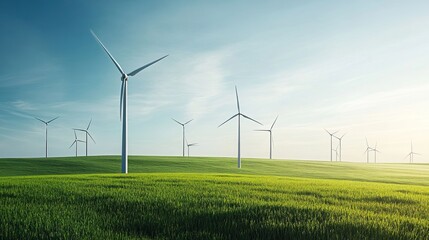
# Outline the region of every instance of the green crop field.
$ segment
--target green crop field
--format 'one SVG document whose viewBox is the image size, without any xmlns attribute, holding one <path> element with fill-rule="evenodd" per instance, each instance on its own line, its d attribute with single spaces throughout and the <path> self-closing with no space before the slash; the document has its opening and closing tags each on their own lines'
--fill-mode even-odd
<svg viewBox="0 0 429 240">
<path fill-rule="evenodd" d="M 95 157 L 68 158 L 0 159 L 0 239 L 203 239 L 429 239 L 429 164 L 369 164 L 308 161 L 288 161 L 256 159 L 243 159 L 243 169 L 237 169 L 235 158 L 196 158 L 135 156 L 130 158 L 130 175 L 120 174 L 120 158 L 116 156 L 99 156 Z"/>
</svg>

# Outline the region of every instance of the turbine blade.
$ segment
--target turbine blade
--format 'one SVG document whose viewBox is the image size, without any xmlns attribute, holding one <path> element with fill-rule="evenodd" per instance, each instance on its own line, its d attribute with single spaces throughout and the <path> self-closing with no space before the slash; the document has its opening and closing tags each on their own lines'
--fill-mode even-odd
<svg viewBox="0 0 429 240">
<path fill-rule="evenodd" d="M 198 144 L 196 143 L 192 143 L 187 146 L 196 146 Z"/>
<path fill-rule="evenodd" d="M 184 125 L 188 124 L 190 122 L 194 120 L 192 119 L 183 124 Z"/>
<path fill-rule="evenodd" d="M 122 75 L 125 75 L 125 73 L 119 64 L 110 53 L 101 41 L 97 36 L 92 30 L 90 30 L 92 34 L 103 48 L 110 58 Z"/>
<path fill-rule="evenodd" d="M 332 133 L 325 129 L 324 129 L 329 135 L 333 135 L 339 131 L 336 131 Z"/>
<path fill-rule="evenodd" d="M 365 138 L 366 140 L 366 144 L 369 149 L 369 145 L 367 139 L 368 138 Z"/>
<path fill-rule="evenodd" d="M 70 146 L 69 149 L 76 143 L 76 139 Z"/>
<path fill-rule="evenodd" d="M 59 116 L 55 118 L 50 120 L 50 121 L 47 122 L 47 124 L 48 124 L 53 121 L 59 118 Z"/>
<path fill-rule="evenodd" d="M 74 129 L 75 141 L 77 138 L 76 129 L 75 131 Z"/>
<path fill-rule="evenodd" d="M 242 116 L 248 119 L 257 123 L 261 125 L 263 125 L 263 124 L 247 116 L 243 114 L 239 114 Z"/>
<path fill-rule="evenodd" d="M 172 119 L 172 120 L 183 126 L 184 124 L 181 123 L 173 118 Z"/>
<path fill-rule="evenodd" d="M 271 131 L 276 122 L 278 118 L 278 114 L 270 129 Z"/>
<path fill-rule="evenodd" d="M 89 132 L 87 131 L 85 132 L 88 134 L 95 144 L 97 143 L 95 141 Z"/>
<path fill-rule="evenodd" d="M 123 105 L 124 91 L 124 87 L 125 83 L 123 79 L 121 85 L 120 101 L 120 121 L 122 121 Z"/>
<path fill-rule="evenodd" d="M 234 115 L 224 122 L 218 126 L 218 128 L 225 124 L 225 123 L 229 121 L 235 117 L 239 115 L 240 114 L 236 114 Z"/>
<path fill-rule="evenodd" d="M 77 140 L 77 142 L 80 142 L 85 143 L 85 141 L 81 140 Z"/>
<path fill-rule="evenodd" d="M 238 112 L 240 113 L 239 99 L 238 94 L 237 87 L 235 86 L 236 97 L 237 103 Z"/>
<path fill-rule="evenodd" d="M 140 72 L 142 70 L 160 61 L 168 56 L 169 55 L 166 55 L 156 60 L 141 67 L 135 70 L 128 74 L 129 76 L 133 76 Z"/>
<path fill-rule="evenodd" d="M 78 129 L 74 128 L 73 130 L 85 132 L 88 132 L 84 129 Z"/>
<path fill-rule="evenodd" d="M 87 130 L 88 130 L 92 122 L 92 119 L 91 119 L 86 129 Z"/>
<path fill-rule="evenodd" d="M 45 124 L 46 124 L 48 123 L 36 117 L 33 117 L 36 119 L 40 121 Z"/>
<path fill-rule="evenodd" d="M 270 132 L 272 130 L 267 130 L 259 129 L 257 130 L 253 130 L 256 131 L 261 131 Z"/>
</svg>

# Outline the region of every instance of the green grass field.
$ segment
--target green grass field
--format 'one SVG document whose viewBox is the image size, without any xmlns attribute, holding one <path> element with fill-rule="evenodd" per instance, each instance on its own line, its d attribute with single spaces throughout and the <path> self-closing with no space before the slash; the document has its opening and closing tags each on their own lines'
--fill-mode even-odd
<svg viewBox="0 0 429 240">
<path fill-rule="evenodd" d="M 0 239 L 232 239 L 429 239 L 429 164 L 376 164 L 338 163 L 311 161 L 288 161 L 256 159 L 244 159 L 242 169 L 236 169 L 236 160 L 231 158 L 135 157 L 130 158 L 130 175 L 117 174 L 120 170 L 120 158 L 115 155 L 83 158 L 0 159 Z"/>
</svg>

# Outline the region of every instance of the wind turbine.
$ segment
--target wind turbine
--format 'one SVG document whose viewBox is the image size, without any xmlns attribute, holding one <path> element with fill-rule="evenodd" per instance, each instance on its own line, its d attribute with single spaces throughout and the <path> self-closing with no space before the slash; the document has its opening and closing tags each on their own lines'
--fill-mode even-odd
<svg viewBox="0 0 429 240">
<path fill-rule="evenodd" d="M 272 150 L 273 144 L 272 131 L 273 127 L 275 124 L 277 120 L 278 116 L 277 116 L 270 128 L 271 129 L 254 130 L 257 131 L 262 131 L 269 132 L 270 136 L 270 159 L 272 159 Z"/>
<path fill-rule="evenodd" d="M 120 118 L 122 116 L 122 152 L 121 156 L 122 164 L 122 173 L 128 173 L 128 139 L 127 135 L 128 131 L 127 106 L 127 84 L 129 76 L 134 76 L 144 69 L 154 64 L 168 56 L 168 54 L 135 70 L 127 74 L 124 71 L 119 64 L 114 58 L 92 30 L 91 31 L 92 34 L 107 54 L 121 74 L 121 78 L 122 84 L 121 82 L 120 105 Z"/>
<path fill-rule="evenodd" d="M 192 121 L 193 119 L 190 120 L 184 123 L 182 123 L 172 118 L 172 120 L 176 122 L 182 126 L 182 152 L 184 158 L 185 155 L 185 125 Z"/>
<path fill-rule="evenodd" d="M 47 159 L 48 155 L 48 124 L 59 118 L 59 117 L 54 118 L 48 121 L 41 120 L 41 119 L 36 117 L 34 118 L 40 121 L 45 124 L 45 156 Z"/>
<path fill-rule="evenodd" d="M 363 152 L 367 154 L 367 163 L 369 163 L 369 153 L 370 151 L 374 151 L 374 149 L 370 147 L 368 143 L 367 138 L 366 139 L 366 143 L 367 147 L 365 152 Z"/>
<path fill-rule="evenodd" d="M 324 129 L 330 136 L 330 159 L 331 163 L 333 159 L 332 156 L 332 150 L 333 150 L 332 146 L 332 142 L 334 134 L 338 132 L 339 131 L 336 131 L 332 133 L 325 129 Z"/>
<path fill-rule="evenodd" d="M 78 139 L 77 137 L 76 130 L 74 130 L 75 139 L 71 145 L 70 144 L 69 150 L 74 144 L 76 148 L 76 158 L 78 155 L 78 142 L 85 142 L 83 141 Z"/>
<path fill-rule="evenodd" d="M 96 143 L 95 141 L 89 132 L 89 130 L 88 132 L 90 126 L 92 122 L 92 119 L 91 119 L 86 129 L 75 129 L 73 130 L 78 131 L 85 132 L 85 136 L 86 150 L 86 156 L 88 156 L 88 136 L 90 136 L 90 137 L 94 143 Z"/>
<path fill-rule="evenodd" d="M 338 144 L 335 150 L 333 149 L 331 150 L 335 151 L 336 162 L 338 159 L 338 149 L 339 145 Z"/>
<path fill-rule="evenodd" d="M 421 154 L 414 152 L 413 151 L 413 144 L 411 140 L 411 151 L 405 158 L 409 156 L 410 160 L 410 164 L 414 162 L 414 155 L 421 155 Z"/>
<path fill-rule="evenodd" d="M 341 163 L 342 159 L 342 138 L 347 134 L 344 134 L 340 137 L 338 137 L 334 135 L 332 136 L 339 140 L 339 160 Z"/>
<path fill-rule="evenodd" d="M 237 104 L 238 113 L 234 115 L 224 122 L 218 126 L 218 128 L 225 124 L 227 122 L 236 117 L 238 117 L 238 155 L 237 160 L 238 164 L 238 168 L 241 168 L 241 162 L 240 143 L 240 129 L 241 117 L 247 118 L 248 119 L 252 121 L 261 125 L 262 125 L 261 123 L 241 113 L 239 104 L 239 100 L 238 93 L 236 85 L 235 88 Z"/>
<path fill-rule="evenodd" d="M 376 163 L 377 157 L 377 151 L 379 153 L 381 152 L 377 150 L 377 141 L 374 148 L 373 147 L 374 155 L 374 163 Z"/>
<path fill-rule="evenodd" d="M 188 152 L 188 158 L 190 156 L 189 151 L 190 147 L 192 146 L 196 146 L 197 144 L 198 143 L 193 143 L 189 144 L 186 139 L 187 150 Z"/>
</svg>

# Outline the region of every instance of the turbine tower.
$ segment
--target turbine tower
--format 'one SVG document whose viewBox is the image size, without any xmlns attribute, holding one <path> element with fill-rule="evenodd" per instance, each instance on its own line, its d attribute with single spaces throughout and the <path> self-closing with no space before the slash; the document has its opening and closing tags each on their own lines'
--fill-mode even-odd
<svg viewBox="0 0 429 240">
<path fill-rule="evenodd" d="M 196 146 L 197 144 L 198 143 L 193 143 L 189 144 L 186 139 L 187 150 L 188 154 L 188 158 L 190 156 L 189 151 L 191 150 L 189 150 L 191 146 Z"/>
<path fill-rule="evenodd" d="M 278 115 L 271 126 L 271 128 L 270 129 L 254 130 L 256 131 L 260 131 L 269 132 L 270 138 L 270 153 L 269 158 L 272 159 L 272 151 L 273 145 L 272 130 L 277 120 L 278 117 Z"/>
<path fill-rule="evenodd" d="M 332 149 L 333 142 L 333 138 L 334 134 L 338 132 L 339 131 L 336 131 L 332 133 L 325 129 L 324 129 L 330 136 L 330 159 L 331 163 L 333 160 L 332 155 L 333 147 Z"/>
<path fill-rule="evenodd" d="M 88 132 L 90 126 L 92 122 L 92 119 L 91 119 L 86 129 L 75 129 L 73 130 L 78 131 L 85 132 L 85 136 L 86 150 L 86 156 L 88 156 L 88 136 L 90 136 L 90 137 L 94 143 L 96 143 L 95 141 L 89 132 L 89 130 Z"/>
<path fill-rule="evenodd" d="M 178 121 L 173 118 L 171 119 L 176 122 L 182 126 L 182 156 L 185 157 L 185 125 L 192 121 L 193 119 L 190 120 L 184 123 L 182 123 Z"/>
<path fill-rule="evenodd" d="M 48 121 L 41 120 L 41 119 L 36 117 L 34 118 L 40 121 L 45 124 L 45 158 L 49 157 L 48 156 L 48 124 L 59 118 L 59 117 L 54 118 Z"/>
<path fill-rule="evenodd" d="M 70 145 L 69 149 L 74 145 L 75 145 L 76 157 L 78 156 L 78 142 L 82 142 L 83 143 L 84 141 L 78 139 L 77 137 L 76 130 L 74 130 L 75 139 L 71 145 Z"/>
<path fill-rule="evenodd" d="M 421 155 L 421 154 L 414 152 L 413 151 L 413 144 L 411 140 L 411 151 L 405 158 L 409 157 L 410 161 L 410 164 L 414 162 L 414 155 Z"/>
<path fill-rule="evenodd" d="M 120 106 L 120 118 L 122 114 L 122 152 L 121 156 L 122 164 L 121 168 L 122 173 L 128 173 L 128 140 L 127 133 L 128 135 L 127 102 L 127 84 L 129 76 L 134 76 L 144 69 L 150 66 L 167 57 L 169 55 L 166 55 L 135 70 L 127 74 L 124 71 L 119 64 L 110 53 L 104 45 L 99 39 L 93 31 L 91 31 L 92 34 L 98 42 L 102 47 L 121 74 L 121 81 Z"/>
<path fill-rule="evenodd" d="M 236 85 L 235 88 L 237 104 L 238 113 L 234 115 L 224 122 L 218 126 L 218 128 L 225 124 L 227 122 L 236 117 L 238 117 L 238 155 L 237 160 L 238 168 L 241 168 L 241 161 L 240 142 L 240 129 L 241 117 L 242 117 L 246 118 L 252 121 L 261 125 L 262 125 L 261 123 L 241 113 L 239 104 L 239 100 L 238 93 Z"/>
<path fill-rule="evenodd" d="M 339 160 L 341 163 L 342 159 L 342 138 L 347 134 L 344 134 L 340 137 L 338 137 L 334 135 L 332 136 L 339 140 Z"/>
</svg>

